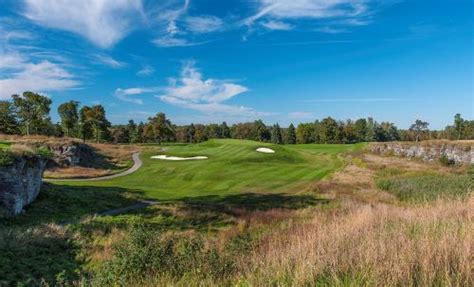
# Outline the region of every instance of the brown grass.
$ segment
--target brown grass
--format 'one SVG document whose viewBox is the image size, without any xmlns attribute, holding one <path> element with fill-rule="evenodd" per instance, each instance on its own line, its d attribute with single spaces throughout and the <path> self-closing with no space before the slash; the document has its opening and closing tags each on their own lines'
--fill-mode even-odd
<svg viewBox="0 0 474 287">
<path fill-rule="evenodd" d="M 59 179 L 66 178 L 87 178 L 100 177 L 112 174 L 112 170 L 100 169 L 81 167 L 77 167 L 59 168 L 55 168 L 47 169 L 44 173 L 45 178 L 55 178 Z"/>
<path fill-rule="evenodd" d="M 311 222 L 303 224 L 296 224 L 285 230 L 277 230 L 264 238 L 259 248 L 254 251 L 251 261 L 244 266 L 243 276 L 251 286 L 309 286 L 325 282 L 329 285 L 342 285 L 344 279 L 351 279 L 352 285 L 405 286 L 421 286 L 444 285 L 472 286 L 473 282 L 472 272 L 474 227 L 472 215 L 474 208 L 474 199 L 461 202 L 438 202 L 434 205 L 413 207 L 399 207 L 380 204 L 374 205 L 348 205 L 342 211 L 328 212 L 317 212 Z"/>
</svg>

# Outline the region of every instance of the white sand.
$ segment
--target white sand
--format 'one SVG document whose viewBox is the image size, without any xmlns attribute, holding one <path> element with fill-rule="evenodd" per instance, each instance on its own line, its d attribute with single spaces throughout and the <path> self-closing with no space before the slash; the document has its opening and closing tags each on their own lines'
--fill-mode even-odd
<svg viewBox="0 0 474 287">
<path fill-rule="evenodd" d="M 204 160 L 209 158 L 205 156 L 187 157 L 188 158 L 169 156 L 169 157 L 165 155 L 159 155 L 157 156 L 153 156 L 150 158 L 155 159 L 156 159 L 172 161 L 179 161 L 196 160 Z"/>
<path fill-rule="evenodd" d="M 260 148 L 256 149 L 257 152 L 266 153 L 275 153 L 275 151 L 271 149 L 267 148 Z"/>
</svg>

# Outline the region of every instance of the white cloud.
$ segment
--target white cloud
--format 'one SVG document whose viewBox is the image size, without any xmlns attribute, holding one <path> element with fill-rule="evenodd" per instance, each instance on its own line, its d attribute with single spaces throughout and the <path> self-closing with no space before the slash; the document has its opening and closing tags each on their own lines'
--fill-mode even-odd
<svg viewBox="0 0 474 287">
<path fill-rule="evenodd" d="M 143 100 L 142 99 L 134 98 L 133 96 L 141 95 L 141 94 L 153 92 L 157 90 L 156 88 L 131 88 L 125 89 L 117 88 L 115 91 L 115 96 L 121 100 L 123 101 L 141 105 L 143 104 Z"/>
<path fill-rule="evenodd" d="M 223 30 L 224 26 L 224 22 L 219 18 L 214 16 L 205 16 L 193 17 L 189 16 L 191 17 L 186 17 L 185 21 L 187 30 L 192 32 L 195 33 L 209 33 Z"/>
<path fill-rule="evenodd" d="M 148 65 L 146 65 L 141 68 L 143 69 L 140 69 L 137 73 L 138 76 L 148 76 L 152 75 L 155 71 L 155 70 L 152 66 Z"/>
<path fill-rule="evenodd" d="M 313 113 L 309 112 L 304 112 L 299 111 L 295 112 L 290 112 L 288 115 L 289 118 L 292 119 L 312 119 L 316 116 Z"/>
<path fill-rule="evenodd" d="M 182 38 L 176 38 L 172 36 L 164 36 L 166 37 L 158 38 L 152 41 L 156 46 L 165 48 L 174 47 L 183 47 L 194 46 L 202 44 L 203 43 L 196 43 L 190 42 L 186 39 Z"/>
<path fill-rule="evenodd" d="M 13 52 L 13 53 L 4 54 L 0 54 L 0 70 L 3 69 L 18 69 L 16 68 L 25 64 L 26 60 L 21 54 L 17 52 Z"/>
<path fill-rule="evenodd" d="M 171 79 L 168 87 L 165 88 L 163 95 L 158 96 L 163 102 L 184 108 L 199 111 L 204 113 L 223 114 L 234 116 L 264 116 L 266 113 L 259 112 L 249 107 L 225 104 L 224 102 L 236 96 L 248 91 L 247 87 L 225 80 L 209 79 L 204 79 L 200 71 L 195 68 L 194 63 L 190 62 L 184 66 L 179 79 Z"/>
<path fill-rule="evenodd" d="M 257 23 L 271 30 L 289 30 L 295 26 L 287 22 L 290 21 L 295 24 L 302 20 L 332 20 L 336 19 L 340 20 L 337 25 L 355 26 L 369 24 L 366 20 L 360 18 L 366 17 L 369 12 L 369 0 L 326 0 L 322 1 L 310 0 L 257 0 L 257 12 L 253 15 L 243 20 L 242 24 L 250 27 L 254 24 Z"/>
<path fill-rule="evenodd" d="M 17 62 L 15 67 L 3 65 L 0 69 L 0 72 L 10 69 L 12 70 L 16 70 L 16 72 L 10 73 L 7 77 L 0 79 L 0 99 L 8 99 L 13 94 L 19 94 L 25 91 L 43 92 L 64 90 L 77 87 L 79 84 L 69 72 L 59 65 L 48 61 L 40 61 L 42 62 L 35 63 Z M 12 64 L 12 62 L 6 64 Z"/>
<path fill-rule="evenodd" d="M 271 20 L 269 21 L 265 21 L 261 23 L 261 25 L 268 29 L 273 30 L 281 30 L 286 31 L 291 30 L 295 27 L 293 25 L 283 22 L 279 21 Z"/>
<path fill-rule="evenodd" d="M 102 48 L 106 48 L 111 47 L 127 35 L 134 27 L 137 20 L 143 16 L 142 0 L 82 0 L 78 1 L 62 0 L 25 0 L 23 13 L 25 17 L 42 26 L 68 31 L 81 35 L 96 45 Z"/>
<path fill-rule="evenodd" d="M 117 69 L 121 68 L 125 66 L 125 63 L 118 61 L 111 57 L 107 55 L 99 54 L 95 55 L 94 54 L 94 58 L 101 63 L 112 68 Z"/>
</svg>

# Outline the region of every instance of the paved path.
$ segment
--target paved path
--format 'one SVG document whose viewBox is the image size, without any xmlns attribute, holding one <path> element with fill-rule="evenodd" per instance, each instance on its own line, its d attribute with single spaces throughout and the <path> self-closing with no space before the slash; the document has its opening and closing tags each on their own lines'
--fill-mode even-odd
<svg viewBox="0 0 474 287">
<path fill-rule="evenodd" d="M 93 178 L 70 179 L 43 179 L 43 181 L 52 182 L 78 182 L 95 181 L 99 181 L 112 179 L 128 175 L 133 173 L 139 169 L 142 165 L 143 163 L 140 158 L 140 153 L 134 153 L 132 157 L 134 162 L 134 165 L 129 169 L 125 171 L 116 174 L 105 176 Z"/>
</svg>

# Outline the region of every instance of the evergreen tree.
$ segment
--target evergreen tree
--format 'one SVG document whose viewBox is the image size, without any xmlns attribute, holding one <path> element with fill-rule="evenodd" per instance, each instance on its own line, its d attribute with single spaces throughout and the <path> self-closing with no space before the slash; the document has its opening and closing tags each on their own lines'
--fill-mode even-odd
<svg viewBox="0 0 474 287">
<path fill-rule="evenodd" d="M 222 138 L 231 138 L 231 132 L 229 127 L 228 127 L 226 122 L 223 122 L 220 127 L 221 134 Z"/>
<path fill-rule="evenodd" d="M 7 101 L 0 101 L 0 133 L 9 134 L 15 134 L 19 132 L 19 128 L 18 123 L 15 116 L 14 109 L 11 103 Z"/>
<path fill-rule="evenodd" d="M 281 144 L 283 143 L 281 131 L 279 124 L 277 123 L 272 127 L 271 138 L 271 142 L 275 144 Z"/>
<path fill-rule="evenodd" d="M 289 144 L 296 144 L 296 135 L 295 128 L 293 124 L 290 124 L 290 125 L 287 131 L 287 138 L 286 143 Z"/>
</svg>

